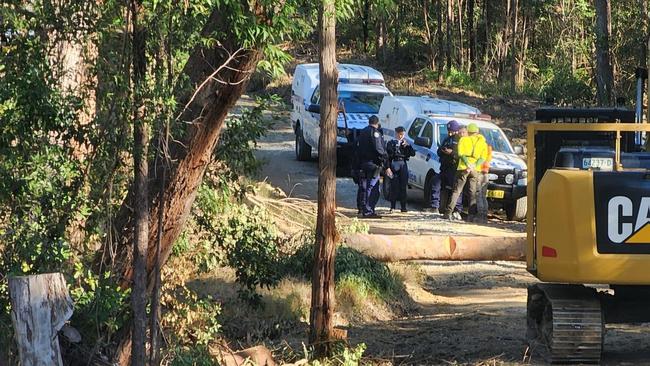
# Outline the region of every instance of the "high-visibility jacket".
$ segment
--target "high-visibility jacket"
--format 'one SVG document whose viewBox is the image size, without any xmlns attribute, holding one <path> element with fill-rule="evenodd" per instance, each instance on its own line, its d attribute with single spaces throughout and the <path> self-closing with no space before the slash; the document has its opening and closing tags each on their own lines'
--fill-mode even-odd
<svg viewBox="0 0 650 366">
<path fill-rule="evenodd" d="M 489 173 L 491 160 L 492 160 L 492 147 L 489 145 L 487 145 L 487 153 L 486 158 L 482 165 L 481 166 L 481 171 L 487 173 Z"/>
<path fill-rule="evenodd" d="M 473 166 L 473 168 L 477 170 L 481 168 L 481 164 L 486 160 L 488 147 L 484 136 L 479 133 L 468 136 L 465 136 L 461 138 L 458 144 L 458 148 L 459 162 L 457 170 L 465 170 L 468 168 L 468 164 Z"/>
</svg>

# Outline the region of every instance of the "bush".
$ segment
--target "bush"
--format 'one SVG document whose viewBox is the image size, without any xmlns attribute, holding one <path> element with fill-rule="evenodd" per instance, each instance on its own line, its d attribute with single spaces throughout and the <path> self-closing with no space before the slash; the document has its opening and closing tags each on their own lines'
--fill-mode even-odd
<svg viewBox="0 0 650 366">
<path fill-rule="evenodd" d="M 590 77 L 584 70 L 574 73 L 566 67 L 548 68 L 542 74 L 542 87 L 540 91 L 540 97 L 544 99 L 553 98 L 556 104 L 567 104 L 571 105 L 578 104 L 591 104 L 594 99 L 594 93 L 590 83 Z"/>
<path fill-rule="evenodd" d="M 354 249 L 343 246 L 338 247 L 335 262 L 335 280 L 338 285 L 343 281 L 351 281 L 360 285 L 369 292 L 384 299 L 390 299 L 396 297 L 403 289 L 403 285 L 395 275 L 390 270 L 386 265 L 374 259 L 369 257 Z M 314 260 L 314 245 L 305 245 L 299 249 L 291 256 L 287 260 L 285 264 L 285 274 L 307 279 L 311 278 Z"/>
</svg>

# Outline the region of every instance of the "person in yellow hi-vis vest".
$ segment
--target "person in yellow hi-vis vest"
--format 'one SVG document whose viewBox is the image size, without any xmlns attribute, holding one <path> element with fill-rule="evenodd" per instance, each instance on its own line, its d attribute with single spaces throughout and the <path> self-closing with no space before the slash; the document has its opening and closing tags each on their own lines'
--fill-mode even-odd
<svg viewBox="0 0 650 366">
<path fill-rule="evenodd" d="M 488 205 L 487 194 L 489 182 L 489 175 L 490 163 L 492 159 L 492 148 L 488 143 L 487 148 L 487 155 L 485 160 L 481 166 L 479 174 L 477 192 L 477 215 L 475 219 L 475 223 L 487 223 L 488 211 Z M 480 136 L 484 138 L 481 134 Z"/>
<path fill-rule="evenodd" d="M 461 138 L 458 144 L 458 151 L 459 161 L 452 193 L 451 198 L 448 202 L 445 212 L 445 218 L 449 220 L 453 220 L 453 216 L 449 214 L 453 209 L 458 197 L 462 194 L 466 184 L 469 184 L 469 212 L 468 221 L 473 221 L 474 217 L 477 213 L 477 196 L 478 180 L 481 167 L 487 156 L 488 148 L 485 139 L 479 132 L 479 127 L 474 123 L 470 123 L 467 128 L 469 135 Z"/>
</svg>

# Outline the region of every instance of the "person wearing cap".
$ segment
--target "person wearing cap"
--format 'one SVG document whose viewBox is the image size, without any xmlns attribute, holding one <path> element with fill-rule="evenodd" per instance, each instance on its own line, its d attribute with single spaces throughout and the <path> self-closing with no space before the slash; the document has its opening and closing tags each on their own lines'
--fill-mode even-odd
<svg viewBox="0 0 650 366">
<path fill-rule="evenodd" d="M 358 138 L 356 150 L 358 157 L 360 172 L 359 180 L 361 214 L 361 218 L 382 218 L 374 211 L 379 198 L 379 186 L 380 174 L 385 171 L 386 175 L 392 175 L 392 173 L 387 165 L 387 157 L 384 140 L 378 117 L 373 115 L 369 119 L 369 125 L 360 131 Z"/>
<path fill-rule="evenodd" d="M 442 214 L 444 214 L 452 191 L 458 164 L 458 153 L 457 148 L 459 139 L 461 138 L 460 131 L 464 126 L 460 125 L 457 121 L 452 120 L 447 123 L 447 131 L 448 135 L 439 147 L 437 153 L 440 159 L 440 182 L 441 188 L 437 191 L 440 198 L 436 200 L 432 199 L 432 204 L 438 202 Z M 451 213 L 459 217 L 462 209 L 462 194 L 458 199 L 454 212 Z M 438 209 L 437 205 L 434 212 Z"/>
<path fill-rule="evenodd" d="M 392 140 L 387 143 L 388 164 L 393 177 L 385 177 L 385 179 L 390 179 L 390 188 L 389 199 L 391 206 L 391 213 L 396 207 L 396 203 L 399 199 L 401 206 L 401 212 L 407 212 L 406 201 L 407 203 L 407 191 L 409 170 L 408 169 L 408 161 L 410 157 L 415 156 L 415 151 L 405 138 L 405 128 L 400 126 L 395 129 L 395 135 L 396 139 Z"/>
<path fill-rule="evenodd" d="M 486 160 L 488 147 L 484 137 L 479 132 L 479 128 L 474 122 L 467 126 L 468 136 L 461 137 L 458 143 L 458 155 L 459 159 L 457 169 L 455 175 L 455 180 L 451 197 L 447 204 L 445 212 L 445 218 L 452 220 L 453 218 L 451 214 L 458 199 L 462 194 L 466 184 L 468 184 L 469 208 L 469 214 L 468 221 L 473 221 L 474 217 L 477 213 L 477 195 L 478 175 L 484 161 Z"/>
</svg>

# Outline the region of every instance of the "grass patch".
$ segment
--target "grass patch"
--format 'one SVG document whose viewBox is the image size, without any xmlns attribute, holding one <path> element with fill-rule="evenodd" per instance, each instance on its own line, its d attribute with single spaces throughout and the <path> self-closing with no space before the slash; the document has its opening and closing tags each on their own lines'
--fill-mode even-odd
<svg viewBox="0 0 650 366">
<path fill-rule="evenodd" d="M 342 280 L 347 279 L 362 284 L 367 291 L 385 300 L 390 300 L 402 294 L 405 290 L 402 281 L 392 273 L 387 265 L 365 255 L 357 250 L 343 246 L 338 247 L 335 262 L 335 280 L 338 286 Z M 311 276 L 314 260 L 314 245 L 305 245 L 297 250 L 287 261 L 285 265 L 285 273 L 292 276 L 309 279 Z"/>
</svg>

